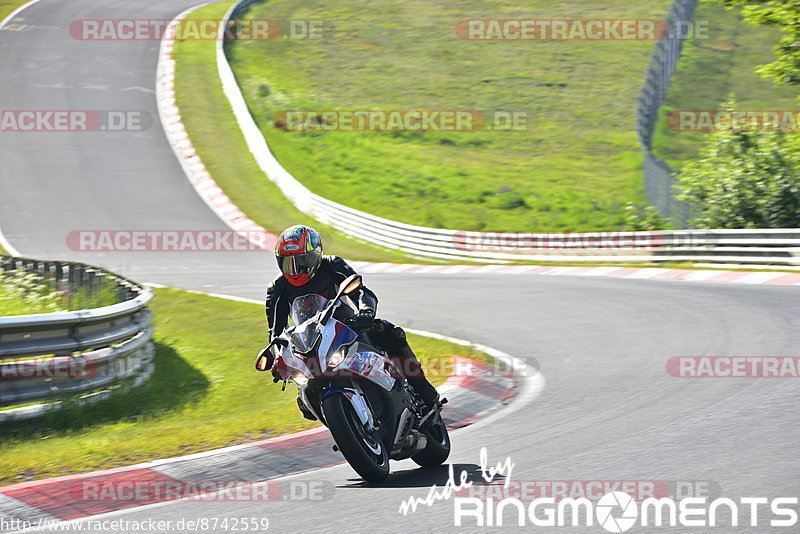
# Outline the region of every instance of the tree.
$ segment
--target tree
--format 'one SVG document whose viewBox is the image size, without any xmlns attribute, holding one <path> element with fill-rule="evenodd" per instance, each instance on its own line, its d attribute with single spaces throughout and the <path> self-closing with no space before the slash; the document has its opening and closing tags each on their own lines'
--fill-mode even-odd
<svg viewBox="0 0 800 534">
<path fill-rule="evenodd" d="M 800 85 L 800 2 L 796 0 L 717 0 L 722 4 L 731 9 L 736 7 L 743 6 L 742 12 L 746 20 L 756 25 L 773 26 L 780 28 L 784 33 L 775 48 L 777 59 L 773 62 L 759 68 L 758 72 L 767 77 L 772 78 L 777 84 L 787 84 Z"/>
<path fill-rule="evenodd" d="M 698 159 L 689 162 L 678 177 L 682 192 L 677 198 L 690 202 L 700 215 L 693 221 L 695 226 L 709 228 L 775 228 L 800 227 L 800 142 L 796 133 L 788 133 L 780 130 L 760 131 L 755 128 L 732 128 L 716 130 L 711 134 Z M 732 111 L 734 106 L 729 105 L 727 110 Z"/>
</svg>

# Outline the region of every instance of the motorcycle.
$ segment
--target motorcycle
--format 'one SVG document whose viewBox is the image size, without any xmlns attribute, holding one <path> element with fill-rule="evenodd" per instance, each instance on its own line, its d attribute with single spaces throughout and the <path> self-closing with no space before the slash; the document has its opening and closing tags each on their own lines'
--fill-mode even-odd
<svg viewBox="0 0 800 534">
<path fill-rule="evenodd" d="M 289 327 L 259 354 L 256 364 L 257 371 L 273 370 L 274 382 L 292 383 L 299 389 L 298 405 L 306 417 L 319 420 L 329 429 L 336 444 L 333 448 L 341 452 L 352 468 L 364 479 L 371 482 L 382 482 L 390 472 L 389 461 L 410 458 L 423 468 L 442 465 L 449 455 L 451 446 L 447 430 L 440 413 L 447 399 L 440 399 L 430 410 L 409 384 L 393 361 L 370 341 L 369 328 L 359 333 L 345 324 L 355 313 L 354 305 L 346 296 L 362 286 L 360 275 L 352 275 L 342 283 L 335 297 L 331 300 L 315 293 L 299 297 L 292 302 L 290 316 L 295 326 Z"/>
</svg>

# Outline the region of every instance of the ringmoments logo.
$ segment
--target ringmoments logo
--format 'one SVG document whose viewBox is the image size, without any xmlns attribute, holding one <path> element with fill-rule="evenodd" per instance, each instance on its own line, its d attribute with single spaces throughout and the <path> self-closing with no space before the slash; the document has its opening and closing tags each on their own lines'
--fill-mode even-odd
<svg viewBox="0 0 800 534">
<path fill-rule="evenodd" d="M 454 526 L 459 527 L 586 527 L 601 526 L 606 532 L 621 533 L 636 527 L 737 527 L 741 524 L 753 527 L 795 527 L 798 522 L 798 497 L 743 497 L 736 500 L 723 497 L 709 497 L 709 481 L 695 481 L 692 492 L 686 495 L 686 483 L 676 482 L 673 489 L 681 491 L 666 497 L 659 496 L 673 484 L 662 481 L 535 481 L 531 488 L 534 498 L 522 500 L 521 495 L 500 497 L 486 493 L 480 496 L 462 496 L 471 492 L 475 484 L 492 485 L 504 492 L 519 491 L 523 484 L 518 484 L 518 490 L 513 488 L 512 474 L 516 464 L 509 457 L 493 466 L 488 462 L 488 454 L 485 447 L 480 450 L 480 478 L 471 478 L 470 472 L 462 469 L 457 477 L 453 465 L 449 465 L 449 477 L 442 487 L 433 484 L 425 498 L 411 497 L 401 503 L 398 510 L 401 515 L 415 514 L 420 506 L 433 506 L 441 501 L 453 500 Z M 596 493 L 598 488 L 608 489 L 601 496 Z M 574 497 L 574 491 L 586 496 Z"/>
<path fill-rule="evenodd" d="M 515 497 L 499 500 L 455 497 L 454 502 L 454 525 L 480 527 L 511 526 L 560 527 L 591 527 L 596 524 L 609 532 L 618 533 L 627 531 L 636 526 L 647 527 L 737 527 L 741 524 L 753 527 L 792 527 L 798 524 L 797 497 L 787 497 L 771 499 L 763 497 L 744 497 L 737 500 L 721 497 L 709 501 L 707 497 L 690 497 L 679 500 L 671 498 L 648 498 L 640 503 L 627 493 L 619 491 L 613 491 L 603 495 L 596 503 L 586 498 L 565 498 L 557 502 L 553 497 L 534 499 L 527 505 Z"/>
</svg>

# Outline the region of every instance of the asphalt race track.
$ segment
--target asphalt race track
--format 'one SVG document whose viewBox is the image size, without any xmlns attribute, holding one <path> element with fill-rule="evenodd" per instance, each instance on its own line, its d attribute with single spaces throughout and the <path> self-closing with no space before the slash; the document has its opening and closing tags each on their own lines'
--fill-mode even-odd
<svg viewBox="0 0 800 534">
<path fill-rule="evenodd" d="M 523 390 L 509 408 L 474 426 L 453 432 L 452 463 L 476 476 L 483 446 L 492 465 L 508 457 L 515 463 L 511 480 L 633 480 L 706 483 L 717 495 L 731 498 L 797 496 L 800 463 L 796 457 L 800 431 L 797 379 L 685 379 L 670 377 L 664 366 L 672 356 L 797 356 L 800 345 L 800 288 L 578 277 L 472 274 L 372 274 L 365 280 L 381 297 L 381 314 L 404 325 L 473 340 L 522 358 L 541 369 L 547 384 L 538 395 Z M 276 270 L 270 255 L 257 253 L 93 254 L 69 250 L 64 239 L 71 230 L 168 229 L 223 230 L 227 228 L 194 192 L 169 146 L 157 118 L 154 88 L 158 42 L 85 42 L 73 40 L 67 30 L 70 20 L 82 18 L 172 18 L 196 1 L 43 0 L 23 13 L 24 26 L 0 32 L 0 109 L 62 109 L 145 110 L 157 120 L 149 130 L 139 133 L 0 133 L 0 226 L 9 242 L 25 256 L 74 259 L 115 269 L 142 281 L 258 299 Z M 347 464 L 291 476 L 292 481 L 331 484 L 336 488 L 323 499 L 267 502 L 175 502 L 112 513 L 115 519 L 268 518 L 273 532 L 473 532 L 477 527 L 454 527 L 453 502 L 443 501 L 404 516 L 398 512 L 402 500 L 426 496 L 432 484 L 445 484 L 448 471 L 421 472 L 409 461 L 393 464 L 394 474 L 379 487 L 362 484 Z M 763 526 L 719 528 L 720 532 L 790 532 Z M 550 531 L 604 532 L 598 525 L 588 528 L 537 529 Z M 699 532 L 705 529 L 661 527 L 656 532 Z"/>
</svg>

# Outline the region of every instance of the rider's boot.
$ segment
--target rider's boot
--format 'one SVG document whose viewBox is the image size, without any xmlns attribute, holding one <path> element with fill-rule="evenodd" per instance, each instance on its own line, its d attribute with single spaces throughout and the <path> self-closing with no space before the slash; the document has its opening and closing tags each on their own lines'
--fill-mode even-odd
<svg viewBox="0 0 800 534">
<path fill-rule="evenodd" d="M 404 330 L 384 320 L 378 320 L 376 331 L 384 347 L 389 353 L 391 358 L 400 369 L 402 374 L 407 380 L 409 384 L 420 396 L 429 410 L 435 406 L 439 399 L 438 391 L 428 381 L 416 356 L 407 341 Z"/>
<path fill-rule="evenodd" d="M 413 351 L 403 338 L 403 345 L 401 353 L 404 364 L 403 369 L 406 373 L 407 381 L 420 396 L 429 410 L 433 408 L 439 399 L 439 395 L 436 389 L 427 379 L 422 368 Z"/>
<path fill-rule="evenodd" d="M 408 382 L 412 387 L 422 398 L 429 410 L 435 406 L 439 399 L 439 394 L 435 387 L 424 377 L 408 378 Z"/>
</svg>

